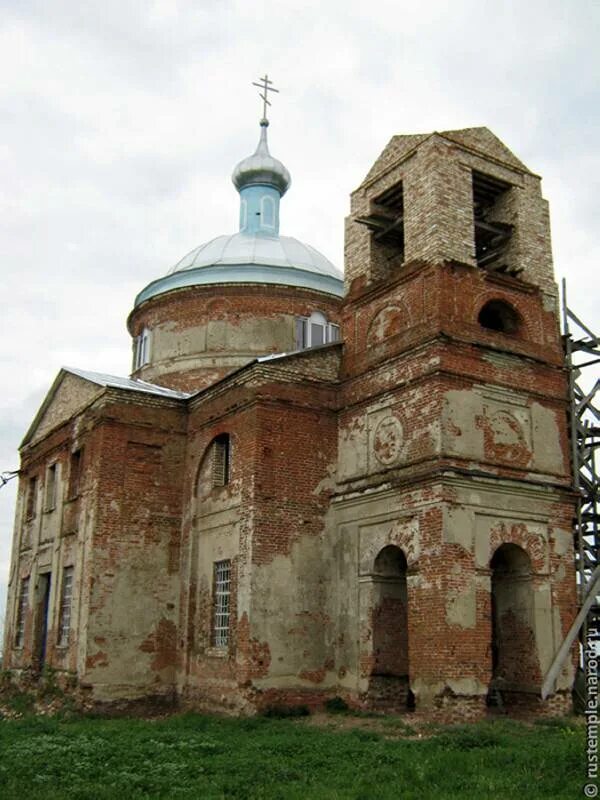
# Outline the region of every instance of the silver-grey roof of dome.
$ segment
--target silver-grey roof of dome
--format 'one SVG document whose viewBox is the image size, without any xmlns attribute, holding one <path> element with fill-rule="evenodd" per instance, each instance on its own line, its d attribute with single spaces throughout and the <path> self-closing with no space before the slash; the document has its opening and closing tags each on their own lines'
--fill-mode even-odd
<svg viewBox="0 0 600 800">
<path fill-rule="evenodd" d="M 341 297 L 344 292 L 343 275 L 324 255 L 314 248 L 292 237 L 268 235 L 239 233 L 219 236 L 194 249 L 182 259 L 164 276 L 150 283 L 136 297 L 135 306 L 159 294 L 186 286 L 240 283 L 253 283 L 294 286 L 312 289 Z"/>
</svg>

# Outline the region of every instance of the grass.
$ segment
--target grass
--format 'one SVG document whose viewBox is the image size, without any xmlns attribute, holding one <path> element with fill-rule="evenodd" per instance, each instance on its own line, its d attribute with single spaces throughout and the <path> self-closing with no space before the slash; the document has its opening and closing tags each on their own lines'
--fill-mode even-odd
<svg viewBox="0 0 600 800">
<path fill-rule="evenodd" d="M 422 737 L 398 738 L 415 733 L 399 719 L 383 718 L 379 731 L 359 727 L 335 732 L 298 720 L 264 718 L 232 719 L 188 714 L 158 720 L 36 717 L 0 721 L 0 795 L 2 799 L 87 800 L 154 798 L 190 798 L 204 800 L 224 798 L 299 800 L 404 800 L 453 799 L 570 798 L 581 797 L 584 780 L 584 730 L 581 724 L 562 719 L 548 724 L 528 725 L 505 720 L 445 728 Z"/>
</svg>

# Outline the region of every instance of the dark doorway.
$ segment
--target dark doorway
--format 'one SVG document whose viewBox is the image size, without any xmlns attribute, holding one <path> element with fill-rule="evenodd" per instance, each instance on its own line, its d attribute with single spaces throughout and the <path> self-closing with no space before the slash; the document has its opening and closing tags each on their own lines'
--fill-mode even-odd
<svg viewBox="0 0 600 800">
<path fill-rule="evenodd" d="M 369 690 L 375 705 L 390 710 L 401 710 L 412 706 L 412 695 L 409 686 L 408 598 L 406 557 L 400 548 L 390 545 L 381 550 L 374 561 L 373 576 L 373 665 Z"/>
<path fill-rule="evenodd" d="M 540 681 L 539 661 L 537 655 L 534 627 L 534 604 L 531 561 L 527 553 L 516 544 L 504 544 L 497 549 L 489 563 L 492 570 L 491 589 L 492 641 L 491 645 L 492 679 L 488 701 L 491 705 L 509 705 L 522 695 L 533 692 Z"/>
</svg>

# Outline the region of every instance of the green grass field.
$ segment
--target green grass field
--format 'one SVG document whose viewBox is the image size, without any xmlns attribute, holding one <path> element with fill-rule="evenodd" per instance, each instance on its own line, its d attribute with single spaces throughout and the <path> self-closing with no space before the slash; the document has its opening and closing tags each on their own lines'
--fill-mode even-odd
<svg viewBox="0 0 600 800">
<path fill-rule="evenodd" d="M 296 720 L 257 718 L 233 719 L 187 714 L 158 720 L 37 717 L 0 721 L 0 799 L 89 800 L 151 798 L 245 798 L 385 800 L 443 798 L 490 799 L 578 798 L 583 796 L 585 732 L 580 722 L 563 719 L 530 725 L 504 720 L 459 727 L 422 727 L 419 734 L 399 718 L 389 717 L 373 721 L 332 716 L 317 727 L 309 718 Z"/>
</svg>

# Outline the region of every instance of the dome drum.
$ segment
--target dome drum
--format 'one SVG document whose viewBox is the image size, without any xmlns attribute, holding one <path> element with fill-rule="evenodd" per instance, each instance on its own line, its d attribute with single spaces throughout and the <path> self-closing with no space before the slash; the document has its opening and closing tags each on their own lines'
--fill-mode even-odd
<svg viewBox="0 0 600 800">
<path fill-rule="evenodd" d="M 135 369 L 134 376 L 147 381 L 186 391 L 197 390 L 205 387 L 255 358 L 274 353 L 291 352 L 298 349 L 297 334 L 298 320 L 308 319 L 316 313 L 329 324 L 339 326 L 341 300 L 334 296 L 297 287 L 231 284 L 220 286 L 217 294 L 214 285 L 194 286 L 156 296 L 133 310 L 128 321 L 128 328 L 135 341 L 145 336 L 147 343 L 147 361 Z"/>
<path fill-rule="evenodd" d="M 137 295 L 128 325 L 134 340 L 134 375 L 148 381 L 185 390 L 202 388 L 256 357 L 297 350 L 299 318 L 311 319 L 314 312 L 323 315 L 321 342 L 328 342 L 338 328 L 337 314 L 344 292 L 343 275 L 327 258 L 314 248 L 294 238 L 279 235 L 279 202 L 291 183 L 289 171 L 269 153 L 267 139 L 267 120 L 262 120 L 259 142 L 255 152 L 236 166 L 232 179 L 240 195 L 240 230 L 234 234 L 218 236 L 191 251 L 165 275 L 151 282 Z"/>
</svg>

